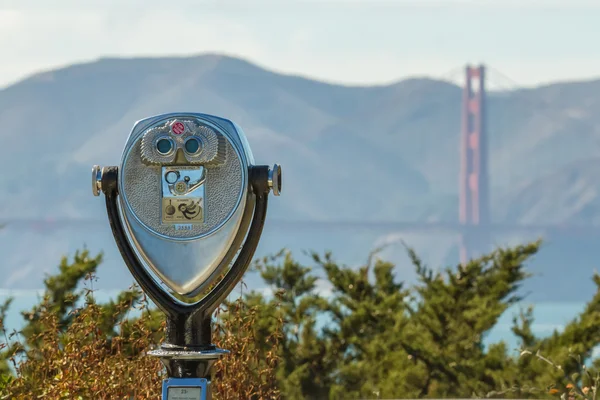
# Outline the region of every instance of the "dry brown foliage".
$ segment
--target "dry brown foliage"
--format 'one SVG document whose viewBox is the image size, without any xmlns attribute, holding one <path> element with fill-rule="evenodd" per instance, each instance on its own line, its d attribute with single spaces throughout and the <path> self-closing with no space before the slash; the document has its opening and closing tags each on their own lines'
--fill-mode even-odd
<svg viewBox="0 0 600 400">
<path fill-rule="evenodd" d="M 163 324 L 155 329 L 158 311 L 149 309 L 147 303 L 143 302 L 135 307 L 142 312 L 138 318 L 124 320 L 115 332 L 102 332 L 103 308 L 93 302 L 88 302 L 81 308 L 73 311 L 73 320 L 67 327 L 61 327 L 57 315 L 50 310 L 46 301 L 40 307 L 39 331 L 27 340 L 37 346 L 25 346 L 17 342 L 12 345 L 11 362 L 16 372 L 15 376 L 0 395 L 4 399 L 160 399 L 164 369 L 157 359 L 143 354 L 150 349 L 156 347 L 158 337 L 162 337 Z M 256 346 L 253 326 L 256 313 L 239 300 L 219 309 L 220 316 L 215 324 L 215 344 L 232 352 L 214 365 L 213 372 L 213 395 L 215 399 L 271 399 L 280 397 L 275 380 L 278 352 L 279 334 L 269 338 L 267 345 L 272 347 L 266 354 Z M 121 304 L 120 307 L 134 307 Z"/>
<path fill-rule="evenodd" d="M 276 381 L 276 372 L 279 359 L 278 349 L 283 329 L 283 320 L 278 320 L 276 333 L 266 338 L 266 343 L 262 343 L 262 348 L 266 347 L 268 351 L 262 351 L 255 337 L 255 331 L 253 327 L 257 319 L 256 308 L 250 308 L 240 299 L 219 310 L 218 314 L 225 312 L 229 315 L 224 318 L 219 318 L 215 326 L 215 335 L 218 339 L 214 341 L 219 347 L 230 350 L 231 354 L 216 363 L 213 384 L 218 397 L 224 399 L 275 399 L 281 397 Z"/>
</svg>

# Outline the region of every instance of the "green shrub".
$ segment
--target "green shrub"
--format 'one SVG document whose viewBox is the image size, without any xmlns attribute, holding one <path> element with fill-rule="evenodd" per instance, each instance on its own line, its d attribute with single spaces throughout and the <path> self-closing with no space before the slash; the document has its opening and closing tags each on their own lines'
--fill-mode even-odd
<svg viewBox="0 0 600 400">
<path fill-rule="evenodd" d="M 26 323 L 23 329 L 11 339 L 1 326 L 6 339 L 2 355 L 4 366 L 0 389 L 0 397 L 14 399 L 155 399 L 160 398 L 161 382 L 164 377 L 164 370 L 158 359 L 144 355 L 146 351 L 159 345 L 162 339 L 164 326 L 162 313 L 150 308 L 144 295 L 135 286 L 120 294 L 116 300 L 103 304 L 96 304 L 91 288 L 95 279 L 93 275 L 102 257 L 90 258 L 88 252 L 76 253 L 72 263 L 62 260 L 59 274 L 46 278 L 46 290 L 43 300 L 30 311 L 23 313 Z M 264 356 L 251 346 L 255 341 L 253 326 L 255 311 L 240 301 L 225 304 L 218 311 L 223 316 L 215 326 L 215 344 L 232 351 L 214 366 L 215 379 L 214 390 L 216 399 L 260 398 L 265 399 L 279 397 L 274 383 L 276 366 L 278 360 L 276 350 Z M 276 325 L 263 344 L 277 347 L 278 329 Z M 8 363 L 12 364 L 16 373 L 14 377 L 8 374 Z M 87 288 L 77 289 L 82 280 Z M 129 316 L 134 310 L 139 316 L 133 318 Z M 85 300 L 81 307 L 75 307 L 81 300 Z M 0 311 L 5 314 L 8 303 Z"/>
<path fill-rule="evenodd" d="M 215 315 L 214 343 L 232 352 L 215 365 L 213 382 L 216 399 L 252 398 L 321 399 L 450 397 L 535 398 L 596 398 L 600 360 L 592 360 L 592 350 L 600 344 L 600 290 L 564 330 L 541 339 L 532 333 L 532 309 L 523 310 L 514 319 L 513 331 L 522 346 L 521 354 L 510 352 L 504 342 L 483 346 L 484 339 L 508 308 L 522 300 L 517 290 L 528 276 L 525 266 L 528 259 L 538 251 L 540 242 L 498 250 L 468 263 L 436 271 L 426 267 L 413 251 L 408 250 L 418 278 L 413 286 L 395 280 L 395 265 L 378 259 L 375 251 L 361 267 L 349 268 L 339 264 L 330 254 L 312 254 L 312 265 L 302 265 L 287 251 L 255 261 L 254 268 L 273 291 L 272 297 L 248 290 L 236 300 L 225 302 Z M 104 305 L 95 303 L 92 290 L 76 288 L 84 281 L 91 288 L 101 255 L 91 259 L 86 251 L 75 254 L 72 263 L 63 258 L 57 275 L 47 278 L 44 300 L 24 315 L 26 325 L 10 344 L 10 332 L 0 325 L 6 343 L 0 350 L 0 392 L 7 398 L 92 399 L 158 399 L 164 372 L 158 360 L 143 354 L 161 343 L 163 328 L 163 315 L 149 306 L 142 293 L 134 287 Z M 317 286 L 329 286 L 331 294 L 323 297 Z M 0 321 L 6 311 L 7 306 L 0 308 Z M 593 277 L 600 289 L 600 276 Z"/>
</svg>

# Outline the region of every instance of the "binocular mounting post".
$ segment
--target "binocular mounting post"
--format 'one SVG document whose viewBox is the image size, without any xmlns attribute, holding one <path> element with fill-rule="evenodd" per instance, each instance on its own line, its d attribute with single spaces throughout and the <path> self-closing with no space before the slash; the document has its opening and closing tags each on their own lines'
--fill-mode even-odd
<svg viewBox="0 0 600 400">
<path fill-rule="evenodd" d="M 158 357 L 165 367 L 168 377 L 163 383 L 163 399 L 168 399 L 167 390 L 175 387 L 188 388 L 192 391 L 200 388 L 200 399 L 207 400 L 212 399 L 211 381 L 213 364 L 223 355 L 230 352 L 212 345 L 212 313 L 240 280 L 252 259 L 258 244 L 264 226 L 269 191 L 273 189 L 274 195 L 279 195 L 280 185 L 280 176 L 273 177 L 273 171 L 267 166 L 249 166 L 250 189 L 248 195 L 255 196 L 255 208 L 246 240 L 233 264 L 222 280 L 201 300 L 197 303 L 189 305 L 181 302 L 174 302 L 166 293 L 161 290 L 150 275 L 139 262 L 130 244 L 120 219 L 117 201 L 118 191 L 118 167 L 112 166 L 96 171 L 94 190 L 104 192 L 108 217 L 112 232 L 120 252 L 129 270 L 136 279 L 141 288 L 166 315 L 166 327 L 164 341 L 159 349 L 147 353 L 152 356 Z M 199 392 L 190 393 L 190 400 Z M 276 173 L 281 174 L 276 165 Z"/>
</svg>

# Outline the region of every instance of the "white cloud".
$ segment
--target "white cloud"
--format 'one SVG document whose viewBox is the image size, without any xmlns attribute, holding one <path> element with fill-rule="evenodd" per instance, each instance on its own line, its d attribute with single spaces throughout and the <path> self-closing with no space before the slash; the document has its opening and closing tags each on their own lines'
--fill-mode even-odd
<svg viewBox="0 0 600 400">
<path fill-rule="evenodd" d="M 208 52 L 232 52 L 243 57 L 261 58 L 263 54 L 260 43 L 244 23 L 218 15 L 202 18 L 192 18 L 181 10 L 161 11 L 150 11 L 142 13 L 116 12 L 105 10 L 74 9 L 45 11 L 0 10 L 0 46 L 4 53 L 3 61 L 0 65 L 0 85 L 11 82 L 38 71 L 79 62 L 92 60 L 105 56 L 187 55 Z"/>
<path fill-rule="evenodd" d="M 573 0 L 567 4 L 558 0 L 367 0 L 226 0 L 174 1 L 167 6 L 154 0 L 105 0 L 44 2 L 40 0 L 0 0 L 0 47 L 3 53 L 0 69 L 0 87 L 38 71 L 107 56 L 148 56 L 185 55 L 214 52 L 240 56 L 280 72 L 295 73 L 328 81 L 358 84 L 388 83 L 409 75 L 426 75 L 436 77 L 468 61 L 489 63 L 522 84 L 534 84 L 551 80 L 594 77 L 600 69 L 600 56 L 591 52 L 600 37 L 596 22 L 600 16 L 600 2 L 589 0 Z"/>
<path fill-rule="evenodd" d="M 217 52 L 236 49 L 241 54 L 246 56 L 251 55 L 261 56 L 262 48 L 251 29 L 240 21 L 219 15 L 206 15 L 202 18 L 192 18 L 180 12 L 172 11 L 152 11 L 143 14 L 137 19 L 124 24 L 122 20 L 115 21 L 114 28 L 121 36 L 118 47 L 113 52 L 119 54 L 156 54 L 158 48 L 162 54 L 178 54 L 206 52 L 208 51 Z"/>
<path fill-rule="evenodd" d="M 159 8 L 166 9 L 176 7 L 201 7 L 205 8 L 216 7 L 234 7 L 247 6 L 251 7 L 276 6 L 287 7 L 298 4 L 317 5 L 331 4 L 340 6 L 349 5 L 367 5 L 371 6 L 382 5 L 398 7 L 429 7 L 452 6 L 479 7 L 505 8 L 514 7 L 534 7 L 551 6 L 564 8 L 567 6 L 571 8 L 578 7 L 598 8 L 600 4 L 595 0 L 551 0 L 254 0 L 250 1 L 244 0 L 171 0 L 166 7 L 164 0 L 90 0 L 83 2 L 79 0 L 61 0 L 54 2 L 49 2 L 42 0 L 3 0 L 0 4 L 0 8 L 23 9 L 56 9 L 111 8 L 134 7 L 138 9 Z"/>
</svg>

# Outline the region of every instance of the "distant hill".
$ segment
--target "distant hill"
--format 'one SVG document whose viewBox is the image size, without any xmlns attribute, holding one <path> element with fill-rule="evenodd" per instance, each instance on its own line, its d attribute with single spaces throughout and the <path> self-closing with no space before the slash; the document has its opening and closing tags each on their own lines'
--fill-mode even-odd
<svg viewBox="0 0 600 400">
<path fill-rule="evenodd" d="M 105 218 L 103 208 L 90 195 L 90 169 L 93 164 L 108 165 L 117 164 L 125 141 L 134 121 L 150 115 L 173 111 L 196 111 L 219 115 L 235 120 L 246 132 L 258 163 L 283 164 L 285 197 L 273 202 L 268 217 L 283 220 L 457 220 L 461 88 L 450 83 L 426 79 L 408 79 L 391 85 L 366 87 L 334 85 L 294 76 L 274 73 L 239 59 L 211 54 L 186 58 L 105 59 L 40 73 L 0 91 L 0 138 L 4 151 L 0 161 L 0 220 L 14 218 Z M 600 224 L 600 81 L 556 84 L 533 89 L 490 94 L 488 121 L 491 159 L 493 219 L 504 222 Z"/>
<path fill-rule="evenodd" d="M 333 219 L 395 219 L 408 220 L 432 218 L 456 220 L 457 173 L 458 175 L 461 89 L 449 83 L 423 79 L 406 80 L 389 86 L 363 87 L 338 86 L 270 72 L 238 59 L 213 54 L 189 58 L 106 59 L 38 74 L 0 91 L 0 138 L 7 151 L 0 160 L 0 167 L 6 172 L 18 165 L 18 172 L 0 175 L 0 217 L 89 217 L 88 169 L 92 163 L 116 164 L 126 137 L 134 121 L 146 116 L 172 110 L 200 111 L 230 117 L 244 128 L 253 146 L 257 162 L 281 162 L 286 176 L 286 201 L 276 208 L 279 217 Z M 490 140 L 493 208 L 496 218 L 541 223 L 560 214 L 562 222 L 599 207 L 597 194 L 586 194 L 584 204 L 571 207 L 562 200 L 546 207 L 546 212 L 533 217 L 530 208 L 548 198 L 570 192 L 575 184 L 597 191 L 599 182 L 585 173 L 600 157 L 600 81 L 571 83 L 490 95 L 488 122 Z M 568 179 L 553 180 L 554 174 L 564 174 L 565 167 L 579 174 L 578 182 Z M 45 178 L 34 183 L 24 177 L 41 176 Z M 40 196 L 44 198 L 44 208 L 35 205 Z"/>
</svg>

